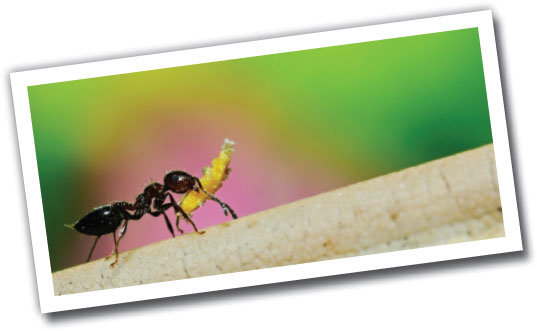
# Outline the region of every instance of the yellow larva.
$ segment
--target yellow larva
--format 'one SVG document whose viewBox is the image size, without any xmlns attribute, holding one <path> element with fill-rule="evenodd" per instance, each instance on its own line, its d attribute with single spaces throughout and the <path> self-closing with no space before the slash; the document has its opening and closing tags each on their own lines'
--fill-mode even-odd
<svg viewBox="0 0 537 331">
<path fill-rule="evenodd" d="M 213 194 L 222 186 L 222 182 L 226 179 L 230 171 L 229 166 L 231 159 L 231 154 L 234 150 L 234 142 L 226 138 L 219 154 L 212 162 L 212 166 L 205 168 L 202 178 L 199 178 L 204 189 L 211 194 Z M 207 194 L 201 191 L 197 192 L 193 190 L 186 194 L 179 205 L 186 213 L 190 214 L 198 208 L 202 206 L 209 197 Z"/>
</svg>

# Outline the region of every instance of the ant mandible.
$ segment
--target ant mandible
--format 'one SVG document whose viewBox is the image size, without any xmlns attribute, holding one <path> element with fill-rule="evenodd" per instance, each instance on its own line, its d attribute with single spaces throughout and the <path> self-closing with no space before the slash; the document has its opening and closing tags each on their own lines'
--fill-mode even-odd
<svg viewBox="0 0 537 331">
<path fill-rule="evenodd" d="M 128 222 L 132 220 L 140 220 L 144 214 L 149 214 L 155 217 L 163 215 L 165 219 L 167 227 L 174 238 L 175 236 L 174 231 L 169 219 L 165 212 L 172 206 L 177 216 L 176 221 L 176 228 L 181 234 L 184 231 L 179 228 L 180 215 L 193 227 L 196 232 L 201 234 L 205 231 L 199 231 L 189 215 L 177 203 L 169 191 L 179 194 L 185 194 L 193 190 L 197 192 L 202 191 L 209 196 L 209 198 L 219 204 L 227 217 L 228 212 L 232 215 L 233 219 L 237 219 L 237 216 L 230 206 L 205 190 L 198 178 L 183 171 L 176 170 L 167 173 L 164 178 L 164 184 L 156 183 L 149 184 L 142 193 L 137 196 L 134 204 L 127 202 L 117 202 L 96 208 L 73 225 L 68 227 L 72 228 L 83 234 L 97 236 L 91 248 L 86 263 L 90 260 L 96 245 L 101 236 L 113 232 L 115 260 L 112 264 L 112 266 L 116 264 L 118 260 L 118 246 L 121 239 L 125 236 L 127 228 Z M 123 222 L 123 226 L 119 233 L 119 237 L 116 236 L 116 231 Z M 170 202 L 165 204 L 166 197 L 170 197 Z"/>
</svg>

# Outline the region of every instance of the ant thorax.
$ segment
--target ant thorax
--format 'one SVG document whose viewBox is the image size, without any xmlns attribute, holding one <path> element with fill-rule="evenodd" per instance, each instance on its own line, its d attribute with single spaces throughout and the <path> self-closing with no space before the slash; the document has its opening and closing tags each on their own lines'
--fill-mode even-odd
<svg viewBox="0 0 537 331">
<path fill-rule="evenodd" d="M 155 182 L 156 183 L 149 184 L 144 190 L 143 194 L 147 197 L 155 197 L 162 196 L 164 193 L 164 187 L 162 184 Z"/>
</svg>

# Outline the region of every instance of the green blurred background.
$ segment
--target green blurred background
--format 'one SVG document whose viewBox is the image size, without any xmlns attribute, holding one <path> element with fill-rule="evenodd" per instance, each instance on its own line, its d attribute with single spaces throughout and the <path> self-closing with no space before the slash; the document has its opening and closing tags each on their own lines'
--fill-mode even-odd
<svg viewBox="0 0 537 331">
<path fill-rule="evenodd" d="M 166 170 L 182 169 L 198 176 L 217 154 L 225 137 L 237 142 L 231 165 L 231 175 L 217 195 L 232 206 L 241 216 L 490 143 L 492 139 L 478 33 L 477 28 L 453 31 L 173 68 L 28 87 L 52 271 L 84 262 L 93 239 L 62 226 L 75 222 L 95 207 L 119 200 L 132 201 L 151 180 L 161 181 Z M 163 220 L 147 216 L 139 222 L 130 222 L 129 232 L 120 245 L 121 251 L 170 237 Z M 201 228 L 227 220 L 217 205 L 209 204 L 194 213 L 194 220 Z M 98 243 L 94 258 L 109 254 L 113 249 L 112 239 L 107 236 Z"/>
</svg>

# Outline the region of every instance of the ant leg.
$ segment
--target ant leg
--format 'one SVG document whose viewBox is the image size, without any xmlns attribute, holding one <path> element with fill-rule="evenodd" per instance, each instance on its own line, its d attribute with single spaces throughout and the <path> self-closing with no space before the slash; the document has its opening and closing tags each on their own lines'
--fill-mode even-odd
<svg viewBox="0 0 537 331">
<path fill-rule="evenodd" d="M 176 213 L 180 213 L 185 220 L 192 226 L 197 233 L 201 234 L 205 233 L 205 231 L 201 231 L 198 229 L 193 221 L 188 215 L 176 202 L 173 197 L 170 193 L 165 194 L 168 195 L 173 204 L 174 209 Z M 179 222 L 180 218 L 177 214 L 177 219 L 176 224 L 177 228 L 179 226 Z"/>
<path fill-rule="evenodd" d="M 184 231 L 181 229 L 180 229 L 179 225 L 180 221 L 180 217 L 178 216 L 177 215 L 176 222 L 176 226 L 177 230 L 181 232 L 181 234 L 184 234 Z"/>
<path fill-rule="evenodd" d="M 179 219 L 177 219 L 176 226 L 177 230 L 182 234 L 184 234 L 184 232 L 179 226 Z M 169 220 L 167 216 L 163 212 L 163 214 L 166 218 L 167 223 L 171 231 L 171 225 Z"/>
<path fill-rule="evenodd" d="M 113 236 L 115 248 L 114 249 L 115 256 L 115 260 L 111 265 L 112 268 L 118 261 L 118 246 L 119 242 L 116 238 L 116 233 L 117 232 L 113 231 Z"/>
<path fill-rule="evenodd" d="M 125 220 L 122 227 L 119 232 L 118 242 L 118 246 L 121 240 L 125 235 L 127 231 L 128 221 L 129 220 Z"/>
<path fill-rule="evenodd" d="M 118 247 L 121 240 L 126 234 L 129 220 L 138 220 L 142 217 L 135 217 L 137 216 L 131 214 L 125 210 L 126 211 L 122 211 L 122 216 L 124 220 L 123 225 L 119 231 L 117 242 Z M 115 203 L 118 204 L 123 204 L 123 207 L 127 205 L 127 209 L 129 205 L 131 208 L 132 206 L 133 205 L 127 202 L 123 202 L 121 203 Z"/>
<path fill-rule="evenodd" d="M 96 246 L 98 240 L 100 239 L 101 235 L 99 235 L 95 240 L 90 250 L 90 252 L 86 261 L 86 263 L 90 261 L 92 254 Z"/>
<path fill-rule="evenodd" d="M 123 225 L 119 231 L 117 239 L 117 243 L 116 244 L 115 230 L 114 233 L 114 241 L 115 247 L 114 252 L 113 252 L 109 254 L 115 253 L 116 257 L 116 260 L 113 264 L 112 262 L 112 267 L 117 261 L 117 250 L 119 246 L 120 242 L 125 235 L 127 231 L 127 228 L 129 220 L 125 220 L 123 223 Z"/>
<path fill-rule="evenodd" d="M 168 209 L 173 206 L 174 206 L 175 201 L 171 203 L 162 204 L 158 206 L 158 210 L 155 212 L 149 212 L 152 216 L 156 217 L 160 215 L 161 214 L 165 217 L 166 223 L 169 230 L 173 237 L 175 237 L 174 231 L 170 221 L 168 217 L 165 212 Z M 176 223 L 176 227 L 178 231 L 182 234 L 184 234 L 183 230 L 179 228 L 179 225 L 177 221 Z"/>
<path fill-rule="evenodd" d="M 176 205 L 174 206 L 175 211 L 181 213 L 182 217 L 192 226 L 197 233 L 202 234 L 206 232 L 202 230 L 203 231 L 198 230 L 198 229 L 193 221 L 188 215 L 180 206 Z M 178 215 L 177 218 L 177 225 L 178 227 L 180 217 Z"/>
<path fill-rule="evenodd" d="M 163 198 L 161 196 L 157 197 L 153 200 L 153 207 L 154 211 L 149 210 L 148 213 L 155 217 L 159 216 L 161 214 L 164 216 L 167 227 L 173 238 L 175 238 L 175 236 L 173 228 L 171 223 L 167 215 L 166 214 L 166 210 L 170 208 L 173 204 L 164 204 L 164 202 L 166 198 L 165 194 Z M 182 233 L 182 232 L 179 228 L 178 230 Z"/>
<path fill-rule="evenodd" d="M 225 215 L 227 216 L 228 210 L 234 219 L 238 218 L 236 214 L 231 208 L 230 206 L 219 199 L 204 189 L 202 185 L 200 180 L 196 177 L 194 177 L 199 188 L 213 200 L 219 204 L 223 210 Z"/>
<path fill-rule="evenodd" d="M 168 229 L 172 235 L 172 237 L 175 237 L 174 231 L 170 221 L 168 217 L 164 211 L 162 214 L 164 217 L 166 221 L 166 226 L 167 224 Z M 182 232 L 181 233 L 182 235 L 183 231 L 178 227 L 177 226 L 178 231 Z"/>
<path fill-rule="evenodd" d="M 160 210 L 156 212 L 150 212 L 151 215 L 155 217 L 159 216 L 161 213 L 164 217 L 166 222 L 167 227 L 169 231 L 172 235 L 172 237 L 175 237 L 174 231 L 171 223 L 168 217 L 164 211 L 173 205 L 162 205 L 162 210 Z M 182 230 L 178 228 L 178 229 L 182 234 L 183 232 Z"/>
<path fill-rule="evenodd" d="M 125 210 L 124 212 L 123 210 L 123 215 L 124 221 L 122 226 L 119 231 L 117 241 L 117 246 L 119 246 L 119 244 L 122 239 L 126 234 L 129 220 L 137 220 L 142 217 L 140 217 L 136 218 L 135 215 L 133 215 L 129 213 Z M 127 202 L 123 202 L 123 204 L 127 204 L 131 206 L 133 206 Z"/>
<path fill-rule="evenodd" d="M 184 234 L 184 232 L 179 226 L 180 219 L 176 214 L 176 229 L 182 234 Z M 175 211 L 176 202 L 171 198 L 173 202 L 163 205 L 164 208 L 167 209 L 173 206 Z M 167 222 L 169 222 L 169 220 L 166 215 Z"/>
<path fill-rule="evenodd" d="M 206 232 L 202 230 L 203 231 L 198 230 L 198 229 L 193 221 L 188 215 L 181 207 L 177 206 L 175 206 L 175 211 L 181 213 L 181 214 L 190 225 L 191 223 L 191 225 L 197 233 L 202 234 Z M 178 225 L 180 217 L 178 215 L 177 218 L 177 225 Z"/>
</svg>

